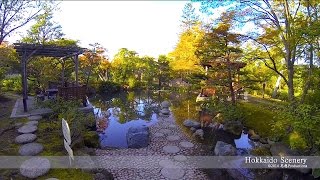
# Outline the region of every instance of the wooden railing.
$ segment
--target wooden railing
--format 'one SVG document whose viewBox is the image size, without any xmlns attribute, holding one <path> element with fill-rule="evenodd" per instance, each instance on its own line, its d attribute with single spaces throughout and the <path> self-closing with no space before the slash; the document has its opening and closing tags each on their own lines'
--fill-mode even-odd
<svg viewBox="0 0 320 180">
<path fill-rule="evenodd" d="M 86 107 L 86 101 L 87 103 L 86 97 L 87 87 L 85 86 L 72 86 L 68 87 L 58 87 L 58 96 L 66 100 L 82 100 L 83 103 Z"/>
</svg>

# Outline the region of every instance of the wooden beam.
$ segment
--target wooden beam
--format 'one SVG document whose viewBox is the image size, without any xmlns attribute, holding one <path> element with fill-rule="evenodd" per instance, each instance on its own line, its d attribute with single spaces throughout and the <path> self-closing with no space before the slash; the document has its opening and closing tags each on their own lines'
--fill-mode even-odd
<svg viewBox="0 0 320 180">
<path fill-rule="evenodd" d="M 78 55 L 77 53 L 74 57 L 75 67 L 75 74 L 76 82 L 76 86 L 79 86 L 78 77 L 78 71 L 79 63 L 78 59 Z"/>
<path fill-rule="evenodd" d="M 22 76 L 22 80 L 23 96 L 23 102 L 24 112 L 27 112 L 28 111 L 27 102 L 28 97 L 27 90 L 27 86 L 28 88 L 27 83 L 27 57 L 26 53 L 24 53 L 21 59 Z"/>
</svg>

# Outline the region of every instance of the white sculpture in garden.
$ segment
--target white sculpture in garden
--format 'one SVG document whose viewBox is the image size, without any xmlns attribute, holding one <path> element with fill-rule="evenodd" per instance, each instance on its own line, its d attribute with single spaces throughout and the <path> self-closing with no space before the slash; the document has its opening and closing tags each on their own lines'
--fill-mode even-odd
<svg viewBox="0 0 320 180">
<path fill-rule="evenodd" d="M 72 165 L 72 161 L 74 160 L 73 152 L 70 146 L 71 144 L 71 135 L 69 126 L 67 122 L 68 121 L 65 121 L 62 117 L 62 128 L 64 139 L 64 146 L 68 153 L 69 154 L 70 166 Z"/>
</svg>

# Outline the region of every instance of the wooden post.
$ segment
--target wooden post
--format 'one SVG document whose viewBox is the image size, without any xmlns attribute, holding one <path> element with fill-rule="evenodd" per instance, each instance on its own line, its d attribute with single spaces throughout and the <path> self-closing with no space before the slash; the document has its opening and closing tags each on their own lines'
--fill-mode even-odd
<svg viewBox="0 0 320 180">
<path fill-rule="evenodd" d="M 24 53 L 21 59 L 22 76 L 22 80 L 23 96 L 23 102 L 24 112 L 27 112 L 28 111 L 27 106 L 27 101 L 28 97 L 27 90 L 27 69 L 26 64 L 27 66 L 27 60 L 26 53 Z"/>
<path fill-rule="evenodd" d="M 76 86 L 79 86 L 78 77 L 78 69 L 79 65 L 78 56 L 77 53 L 74 57 L 75 67 L 75 74 L 76 82 Z"/>
</svg>

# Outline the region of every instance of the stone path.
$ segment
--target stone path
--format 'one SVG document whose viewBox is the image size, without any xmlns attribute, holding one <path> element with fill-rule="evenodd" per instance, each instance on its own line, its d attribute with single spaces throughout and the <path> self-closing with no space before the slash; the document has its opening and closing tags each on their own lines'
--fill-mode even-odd
<svg viewBox="0 0 320 180">
<path fill-rule="evenodd" d="M 37 138 L 37 137 L 34 133 L 37 131 L 38 127 L 37 127 L 39 122 L 38 121 L 42 119 L 42 116 L 36 115 L 38 116 L 32 116 L 28 117 L 28 122 L 18 129 L 18 132 L 22 135 L 20 135 L 15 138 L 15 142 L 19 144 L 22 144 L 19 149 L 19 154 L 23 156 L 33 156 L 37 155 L 43 151 L 43 145 L 39 143 L 34 142 Z M 49 160 L 45 158 L 35 157 L 34 157 L 23 162 L 20 167 L 20 172 L 24 177 L 31 178 L 36 178 L 45 174 L 50 170 L 50 165 L 51 167 Z"/>
<path fill-rule="evenodd" d="M 183 162 L 187 160 L 188 156 L 202 156 L 207 155 L 208 149 L 202 145 L 194 142 L 190 142 L 190 140 L 174 122 L 174 118 L 171 114 L 170 116 L 158 116 L 158 123 L 150 127 L 150 131 L 151 141 L 148 147 L 137 149 L 108 149 L 104 150 L 100 149 L 96 149 L 96 156 L 100 156 L 98 162 L 100 167 L 105 168 L 112 173 L 116 180 L 133 179 L 133 180 L 144 179 L 164 180 L 175 179 L 189 180 L 190 179 L 198 179 L 205 180 L 210 178 L 205 173 L 189 164 Z M 143 158 L 138 158 L 137 163 L 124 168 L 120 167 L 110 167 L 110 157 L 119 157 L 119 159 L 129 156 L 136 157 L 140 156 Z M 143 168 L 138 168 L 140 164 Z"/>
</svg>

